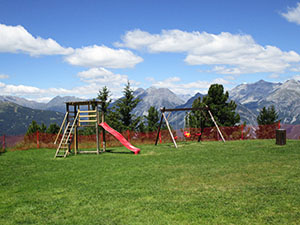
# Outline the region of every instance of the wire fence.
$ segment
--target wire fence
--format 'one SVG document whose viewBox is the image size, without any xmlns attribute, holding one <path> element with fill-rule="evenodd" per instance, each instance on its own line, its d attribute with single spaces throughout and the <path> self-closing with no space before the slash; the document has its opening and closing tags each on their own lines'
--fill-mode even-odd
<svg viewBox="0 0 300 225">
<path fill-rule="evenodd" d="M 276 129 L 280 128 L 286 130 L 287 139 L 300 139 L 300 125 L 277 124 L 257 126 L 247 125 L 228 127 L 219 127 L 226 141 L 257 139 L 275 139 L 276 135 Z M 40 148 L 51 148 L 56 149 L 58 145 L 54 143 L 57 134 L 42 133 L 38 132 L 30 135 L 6 135 L 0 136 L 0 152 L 4 152 L 6 150 L 14 151 L 15 150 L 22 150 Z M 222 140 L 215 126 L 203 129 L 202 133 L 200 128 L 177 129 L 172 131 L 173 135 L 177 142 L 188 141 L 198 141 L 201 132 L 201 141 L 218 141 Z M 154 144 L 156 139 L 157 133 L 156 132 L 146 132 L 126 131 L 121 133 L 126 139 L 134 145 L 149 144 Z M 97 147 L 96 138 L 96 135 L 78 135 L 79 149 L 89 149 Z M 168 143 L 173 141 L 168 130 L 162 130 L 159 134 L 159 143 Z M 121 146 L 121 143 L 106 131 L 106 146 L 108 147 Z M 101 148 L 103 138 L 102 133 L 100 133 L 99 138 L 101 141 Z M 187 138 L 186 133 L 190 133 Z"/>
</svg>

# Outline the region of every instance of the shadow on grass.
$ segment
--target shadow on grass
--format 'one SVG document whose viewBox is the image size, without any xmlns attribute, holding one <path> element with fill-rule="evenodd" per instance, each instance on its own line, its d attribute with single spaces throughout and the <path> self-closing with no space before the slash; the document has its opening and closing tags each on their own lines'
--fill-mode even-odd
<svg viewBox="0 0 300 225">
<path fill-rule="evenodd" d="M 120 154 L 135 154 L 132 152 L 118 151 L 116 151 L 112 149 L 109 149 L 105 151 L 105 153 Z"/>
</svg>

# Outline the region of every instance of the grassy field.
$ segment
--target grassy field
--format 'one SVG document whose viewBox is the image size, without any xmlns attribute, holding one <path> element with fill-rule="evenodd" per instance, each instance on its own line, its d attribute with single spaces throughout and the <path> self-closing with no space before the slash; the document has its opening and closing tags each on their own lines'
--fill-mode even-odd
<svg viewBox="0 0 300 225">
<path fill-rule="evenodd" d="M 300 141 L 290 141 L 284 146 L 276 146 L 274 140 L 232 141 L 225 144 L 218 142 L 190 143 L 179 144 L 179 149 L 175 149 L 168 144 L 158 146 L 148 145 L 140 146 L 141 154 L 137 155 L 131 154 L 124 148 L 110 148 L 111 152 L 99 155 L 85 155 L 71 156 L 65 159 L 52 159 L 56 150 L 48 149 L 36 149 L 25 151 L 8 152 L 0 155 L 0 224 L 173 224 L 300 224 Z"/>
</svg>

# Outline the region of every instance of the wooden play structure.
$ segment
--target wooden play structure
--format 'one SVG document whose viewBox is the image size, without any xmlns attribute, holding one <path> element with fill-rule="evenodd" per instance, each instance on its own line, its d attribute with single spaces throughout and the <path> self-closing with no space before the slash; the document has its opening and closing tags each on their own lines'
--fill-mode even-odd
<svg viewBox="0 0 300 225">
<path fill-rule="evenodd" d="M 99 131 L 98 127 L 99 121 L 99 117 L 98 106 L 101 102 L 93 100 L 93 101 L 68 102 L 66 102 L 66 113 L 63 121 L 55 141 L 54 144 L 56 144 L 60 137 L 61 137 L 55 156 L 56 157 L 65 157 L 69 154 L 71 150 L 71 145 L 74 141 L 74 151 L 75 155 L 79 153 L 94 153 L 99 154 L 100 151 L 99 146 Z M 88 126 L 95 127 L 96 131 L 96 135 L 97 149 L 96 151 L 79 151 L 78 146 L 78 127 L 86 127 Z"/>
<path fill-rule="evenodd" d="M 105 135 L 106 131 L 113 135 L 117 139 L 128 149 L 137 154 L 141 151 L 139 149 L 133 146 L 118 132 L 112 128 L 105 122 L 104 118 L 104 114 L 105 113 L 101 112 L 101 124 L 99 120 L 99 115 L 98 107 L 101 102 L 94 100 L 89 101 L 66 102 L 66 113 L 63 121 L 54 143 L 55 144 L 59 143 L 56 152 L 55 157 L 65 157 L 71 153 L 71 146 L 74 142 L 74 151 L 75 155 L 81 153 L 79 154 L 88 153 L 93 153 L 100 154 L 99 126 L 102 127 L 103 149 L 104 153 L 106 149 L 106 140 Z M 97 147 L 95 151 L 80 151 L 78 147 L 79 142 L 78 139 L 78 129 L 81 127 L 95 127 L 96 135 L 96 139 Z M 58 142 L 59 138 L 61 140 Z"/>
<path fill-rule="evenodd" d="M 166 109 L 165 107 L 160 109 L 161 113 L 161 117 L 158 129 L 156 138 L 155 145 L 157 145 L 161 128 L 163 121 L 165 121 L 170 135 L 173 143 L 176 149 L 178 147 L 175 139 L 170 127 L 168 119 L 170 115 L 172 112 L 185 111 L 201 111 L 206 110 L 210 116 L 211 119 L 216 127 L 219 134 L 222 139 L 222 140 L 225 144 L 225 140 L 211 112 L 208 107 L 207 105 L 206 107 L 198 108 L 178 108 Z M 168 116 L 164 115 L 167 113 L 165 112 L 169 112 Z"/>
</svg>

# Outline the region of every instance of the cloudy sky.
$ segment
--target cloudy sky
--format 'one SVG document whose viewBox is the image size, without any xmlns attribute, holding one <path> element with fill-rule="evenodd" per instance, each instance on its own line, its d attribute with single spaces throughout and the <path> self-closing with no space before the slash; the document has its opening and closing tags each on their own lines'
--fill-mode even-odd
<svg viewBox="0 0 300 225">
<path fill-rule="evenodd" d="M 229 0 L 225 1 L 209 0 L 90 0 L 83 1 L 69 0 L 36 1 L 24 0 L 0 0 L 0 95 L 13 95 L 46 102 L 57 95 L 65 96 L 70 95 L 85 98 L 95 98 L 99 90 L 105 85 L 111 90 L 114 98 L 121 96 L 125 83 L 129 80 L 133 88 L 166 87 L 178 94 L 193 94 L 197 92 L 205 93 L 211 83 L 221 83 L 228 90 L 241 83 L 251 83 L 262 79 L 273 82 L 283 82 L 288 79 L 300 79 L 300 1 L 290 0 Z"/>
</svg>

